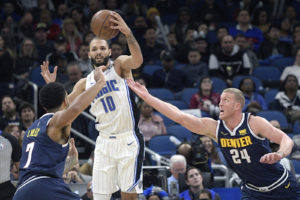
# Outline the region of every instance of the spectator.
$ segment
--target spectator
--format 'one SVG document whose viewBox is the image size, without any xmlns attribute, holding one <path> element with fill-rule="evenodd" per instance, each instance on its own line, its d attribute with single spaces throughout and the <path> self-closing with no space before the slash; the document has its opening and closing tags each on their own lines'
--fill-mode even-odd
<svg viewBox="0 0 300 200">
<path fill-rule="evenodd" d="M 184 173 L 186 172 L 187 162 L 184 156 L 176 154 L 177 155 L 173 155 L 170 159 L 170 171 L 172 175 L 167 179 L 168 187 L 168 192 L 171 198 L 173 197 L 173 195 L 178 197 L 179 193 L 179 185 L 178 183 L 179 173 Z"/>
<path fill-rule="evenodd" d="M 163 32 L 161 30 L 157 23 L 156 18 L 156 16 L 160 16 L 160 13 L 158 9 L 154 7 L 152 7 L 147 10 L 147 18 L 149 27 L 153 27 L 156 31 L 156 39 L 157 43 L 162 44 L 160 45 L 165 45 L 164 38 L 163 40 L 164 35 L 168 35 L 170 31 L 169 28 L 169 26 L 165 24 L 162 24 Z M 161 23 L 163 23 L 162 21 Z"/>
<path fill-rule="evenodd" d="M 210 49 L 208 43 L 204 37 L 200 36 L 199 36 L 195 38 L 192 42 L 190 47 L 195 49 L 198 50 L 201 55 L 201 60 L 205 62 L 206 63 L 208 63 L 210 54 Z"/>
<path fill-rule="evenodd" d="M 290 19 L 285 18 L 281 21 L 280 26 L 280 41 L 291 43 L 292 43 L 291 30 L 292 30 L 290 21 L 288 20 Z"/>
<path fill-rule="evenodd" d="M 235 42 L 238 46 L 241 51 L 246 53 L 249 58 L 250 62 L 252 67 L 255 68 L 259 66 L 259 61 L 254 51 L 252 50 L 250 42 L 247 39 L 244 35 L 237 35 L 235 39 Z"/>
<path fill-rule="evenodd" d="M 204 189 L 205 189 L 203 185 L 203 178 L 199 170 L 200 169 L 198 169 L 194 167 L 191 167 L 186 170 L 185 175 L 186 184 L 189 186 L 189 189 L 182 192 L 179 196 L 181 199 L 188 200 L 194 200 L 198 199 L 199 193 Z M 220 196 L 212 190 L 208 190 L 212 193 L 212 200 L 220 200 Z"/>
<path fill-rule="evenodd" d="M 154 72 L 152 79 L 152 86 L 155 87 L 164 87 L 169 89 L 173 92 L 179 92 L 184 88 L 184 84 L 186 80 L 186 78 L 182 70 L 175 69 L 174 66 L 174 60 L 173 53 L 169 51 L 163 51 L 161 57 L 163 68 L 158 70 Z"/>
<path fill-rule="evenodd" d="M 282 91 L 279 91 L 275 97 L 275 99 L 270 105 L 270 109 L 282 111 L 286 116 L 288 120 L 288 121 L 293 123 L 295 120 L 300 119 L 300 92 L 298 84 L 298 80 L 296 76 L 292 74 L 289 74 L 284 80 L 282 86 Z"/>
<path fill-rule="evenodd" d="M 164 46 L 158 43 L 157 44 L 157 39 L 156 30 L 152 27 L 148 27 L 150 28 L 147 28 L 144 35 L 145 41 L 143 45 L 141 46 L 142 52 L 144 59 L 144 64 L 155 64 L 159 59 L 160 61 L 160 55 L 162 51 L 164 48 Z"/>
<path fill-rule="evenodd" d="M 1 145 L 3 150 L 0 151 L 0 156 L 1 160 L 0 171 L 1 176 L 0 181 L 0 186 L 1 190 L 0 195 L 0 199 L 8 200 L 12 199 L 16 189 L 14 185 L 13 185 L 10 180 L 10 176 L 11 160 L 13 163 L 13 167 L 14 165 L 17 172 L 18 172 L 19 167 L 19 163 L 21 156 L 21 148 L 16 138 L 11 135 L 0 130 L 0 139 Z"/>
<path fill-rule="evenodd" d="M 0 130 L 4 130 L 5 127 L 9 125 L 15 125 L 19 126 L 20 124 L 20 120 L 18 116 L 17 115 L 16 109 L 16 105 L 11 96 L 7 95 L 4 95 L 1 100 L 2 117 L 0 117 Z"/>
<path fill-rule="evenodd" d="M 20 38 L 25 38 L 23 37 L 32 38 L 34 37 L 34 27 L 33 25 L 34 21 L 32 13 L 29 11 L 25 11 L 25 12 L 22 17 L 19 23 L 19 32 Z"/>
<path fill-rule="evenodd" d="M 94 161 L 94 151 L 92 151 L 88 160 L 86 161 L 88 162 L 83 163 L 81 167 L 79 168 L 79 172 L 82 174 L 90 176 L 92 176 L 93 167 Z"/>
<path fill-rule="evenodd" d="M 280 41 L 280 27 L 276 25 L 271 25 L 268 30 L 268 38 L 265 39 L 262 43 L 261 47 L 259 48 L 258 57 L 261 59 L 266 59 L 270 57 L 271 56 L 277 55 L 281 55 L 286 56 L 286 57 L 291 56 L 291 48 L 290 44 L 286 42 Z"/>
<path fill-rule="evenodd" d="M 210 190 L 206 189 L 203 189 L 199 194 L 199 200 L 212 200 L 212 192 L 211 194 Z"/>
<path fill-rule="evenodd" d="M 202 136 L 201 139 L 202 143 L 203 143 L 205 148 L 208 153 L 209 158 L 211 163 L 214 164 L 223 164 L 219 156 L 219 154 L 212 140 L 212 139 L 207 136 Z"/>
<path fill-rule="evenodd" d="M 259 48 L 264 38 L 263 39 L 263 34 L 260 29 L 257 28 L 252 26 L 250 23 L 250 16 L 249 11 L 245 10 L 241 9 L 243 10 L 240 10 L 237 19 L 237 23 L 238 23 L 236 27 L 233 27 L 229 29 L 229 34 L 233 36 L 234 37 L 236 37 L 236 35 L 241 34 L 245 35 L 254 46 L 254 50 L 257 51 Z"/>
<path fill-rule="evenodd" d="M 61 30 L 58 24 L 53 23 L 52 16 L 50 10 L 46 9 L 43 9 L 39 11 L 39 15 L 40 21 L 41 23 L 45 23 L 47 27 L 47 35 L 48 39 L 53 40 L 60 34 Z"/>
<path fill-rule="evenodd" d="M 224 36 L 228 35 L 228 28 L 225 26 L 219 26 L 216 31 L 217 32 L 217 36 L 216 41 L 215 43 L 211 45 L 211 52 L 214 53 L 218 53 L 218 52 L 221 48 L 221 42 Z"/>
<path fill-rule="evenodd" d="M 188 59 L 189 63 L 184 66 L 183 70 L 185 74 L 186 77 L 188 77 L 185 86 L 188 87 L 195 87 L 200 78 L 204 76 L 208 76 L 208 67 L 206 63 L 201 61 L 201 54 L 195 49 L 190 49 L 188 53 Z"/>
<path fill-rule="evenodd" d="M 83 33 L 89 28 L 82 8 L 78 6 L 77 6 L 73 8 L 70 12 L 71 17 L 75 24 L 76 28 L 81 36 L 83 36 Z"/>
<path fill-rule="evenodd" d="M 266 36 L 270 25 L 270 16 L 267 9 L 263 7 L 262 7 L 255 10 L 253 16 L 253 22 L 252 20 L 253 25 L 260 29 L 262 33 Z"/>
<path fill-rule="evenodd" d="M 92 181 L 90 181 L 87 185 L 87 189 L 86 193 L 82 196 L 81 197 L 82 200 L 93 200 L 92 184 Z"/>
<path fill-rule="evenodd" d="M 11 83 L 13 79 L 14 65 L 14 55 L 12 51 L 8 48 L 7 47 L 7 42 L 2 34 L 0 36 L 0 80 L 0 94 L 1 96 L 7 94 L 11 93 L 10 92 L 9 84 Z"/>
<path fill-rule="evenodd" d="M 243 109 L 244 113 L 245 111 L 257 113 L 261 110 L 267 110 L 267 105 L 264 99 L 264 97 L 254 90 L 256 90 L 256 87 L 254 81 L 249 77 L 245 77 L 247 78 L 244 78 L 240 81 L 239 88 L 243 93 L 245 98 L 245 104 Z M 260 106 L 260 110 L 251 110 L 251 106 L 252 107 L 252 109 L 254 104 L 258 105 L 259 108 Z"/>
<path fill-rule="evenodd" d="M 72 62 L 67 65 L 67 69 L 68 81 L 64 83 L 64 86 L 66 90 L 68 93 L 69 95 L 72 92 L 73 88 L 78 81 L 82 78 L 82 74 L 80 68 L 80 67 L 77 62 Z"/>
<path fill-rule="evenodd" d="M 26 102 L 24 102 L 24 103 L 20 105 L 19 110 L 20 122 L 21 120 L 20 126 L 22 131 L 26 131 L 31 125 L 35 120 L 36 114 L 35 114 L 36 112 L 34 108 L 30 103 Z"/>
<path fill-rule="evenodd" d="M 78 64 L 80 67 L 81 73 L 82 73 L 84 77 L 92 71 L 93 69 L 91 62 L 90 58 L 89 60 L 89 54 L 88 56 L 89 51 L 89 47 L 88 43 L 84 42 L 80 45 L 79 52 Z"/>
<path fill-rule="evenodd" d="M 293 66 L 289 66 L 285 67 L 281 75 L 280 80 L 283 82 L 289 74 L 292 74 L 296 76 L 298 80 L 298 84 L 300 87 L 300 49 L 298 49 L 295 57 L 295 61 Z"/>
<path fill-rule="evenodd" d="M 293 28 L 292 37 L 292 56 L 296 56 L 298 49 L 300 49 L 300 24 L 296 24 Z"/>
<path fill-rule="evenodd" d="M 79 48 L 82 42 L 82 40 L 81 36 L 78 31 L 74 22 L 71 18 L 67 18 L 65 19 L 64 19 L 62 27 L 62 35 L 65 39 L 67 42 L 67 51 L 71 51 L 75 53 L 78 53 Z"/>
<path fill-rule="evenodd" d="M 66 184 L 83 183 L 84 183 L 84 181 L 80 174 L 78 170 L 79 168 L 79 164 L 77 163 L 72 169 L 68 171 L 63 174 L 63 179 Z"/>
<path fill-rule="evenodd" d="M 228 18 L 225 15 L 225 10 L 218 5 L 215 0 L 205 0 L 202 6 L 197 10 L 195 14 L 196 14 L 195 18 L 197 22 L 203 21 L 209 25 L 211 27 L 216 28 L 214 27 L 218 22 L 223 21 Z"/>
<path fill-rule="evenodd" d="M 143 36 L 147 27 L 148 27 L 146 20 L 144 16 L 140 16 L 140 15 L 136 17 L 133 23 L 133 28 L 132 30 L 135 36 L 137 41 L 141 44 L 144 42 L 144 38 Z"/>
<path fill-rule="evenodd" d="M 183 44 L 184 42 L 184 36 L 188 27 L 192 24 L 192 19 L 189 11 L 187 7 L 181 7 L 178 11 L 178 17 L 176 23 L 171 26 L 171 32 L 173 32 L 176 34 L 176 38 L 179 43 Z"/>
<path fill-rule="evenodd" d="M 22 145 L 22 139 L 25 133 L 24 131 L 22 134 L 22 131 L 20 127 L 21 126 L 15 125 L 9 125 L 5 127 L 4 132 L 8 133 L 15 137 L 20 145 Z"/>
<path fill-rule="evenodd" d="M 15 68 L 14 73 L 20 76 L 24 79 L 28 79 L 30 70 L 34 67 L 38 65 L 37 58 L 37 54 L 35 44 L 33 40 L 29 38 L 24 38 L 21 44 L 20 45 L 20 50 L 18 58 L 16 61 L 16 65 Z"/>
<path fill-rule="evenodd" d="M 160 187 L 156 186 L 151 185 L 153 186 L 149 186 L 151 187 L 145 189 L 143 193 L 144 194 L 142 195 L 146 197 L 146 200 L 167 200 L 169 199 L 168 195 L 169 194 Z"/>
<path fill-rule="evenodd" d="M 47 54 L 54 51 L 53 45 L 52 41 L 48 41 L 47 36 L 48 27 L 47 26 L 45 23 L 38 23 L 36 26 L 34 37 L 35 37 L 36 48 L 38 55 L 38 61 L 39 63 L 45 60 Z"/>
<path fill-rule="evenodd" d="M 227 82 L 228 86 L 231 86 L 232 82 L 232 78 L 237 75 L 249 75 L 250 72 L 252 68 L 249 58 L 246 53 L 243 52 L 236 46 L 232 36 L 228 35 L 229 36 L 224 36 L 221 42 L 221 50 L 219 53 L 215 54 L 211 54 L 210 58 L 209 59 L 209 65 L 210 75 L 213 76 L 217 76 L 221 77 Z"/>
<path fill-rule="evenodd" d="M 111 53 L 111 57 L 110 57 L 112 61 L 113 61 L 121 55 L 123 55 L 123 51 L 122 46 L 118 41 L 113 41 L 110 45 Z"/>
<path fill-rule="evenodd" d="M 154 114 L 153 112 L 153 108 L 143 101 L 141 101 L 138 106 L 141 114 L 139 119 L 138 126 L 141 131 L 142 135 L 143 134 L 145 142 L 148 142 L 153 136 L 158 135 L 166 134 L 166 128 L 163 120 L 158 114 Z"/>
<path fill-rule="evenodd" d="M 195 109 L 197 108 L 205 112 L 211 116 L 213 117 L 217 117 L 219 113 L 219 109 L 218 104 L 220 100 L 220 94 L 212 92 L 212 83 L 211 79 L 207 76 L 203 76 L 199 81 L 198 92 L 194 94 L 191 98 L 190 103 L 190 107 L 191 109 Z"/>
</svg>

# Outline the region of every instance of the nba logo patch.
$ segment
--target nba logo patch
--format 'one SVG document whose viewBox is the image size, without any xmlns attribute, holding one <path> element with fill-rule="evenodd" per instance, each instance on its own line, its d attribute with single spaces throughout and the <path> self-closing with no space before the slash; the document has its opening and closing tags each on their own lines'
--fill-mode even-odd
<svg viewBox="0 0 300 200">
<path fill-rule="evenodd" d="M 140 180 L 138 185 L 139 189 L 141 189 L 143 186 L 142 180 L 141 182 Z"/>
</svg>

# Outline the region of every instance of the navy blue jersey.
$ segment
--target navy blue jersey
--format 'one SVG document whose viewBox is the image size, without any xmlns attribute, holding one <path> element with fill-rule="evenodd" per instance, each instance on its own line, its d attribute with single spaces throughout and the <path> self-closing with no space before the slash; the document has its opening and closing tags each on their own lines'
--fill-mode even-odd
<svg viewBox="0 0 300 200">
<path fill-rule="evenodd" d="M 53 117 L 53 113 L 49 113 L 44 115 L 39 119 L 34 122 L 28 129 L 24 136 L 22 148 L 22 155 L 20 163 L 20 173 L 19 184 L 21 184 L 27 179 L 32 176 L 48 176 L 56 178 L 61 178 L 64 170 L 66 156 L 67 156 L 69 148 L 69 144 L 61 145 L 53 141 L 47 134 L 47 128 L 49 120 Z"/>
<path fill-rule="evenodd" d="M 226 126 L 225 122 L 221 120 L 218 121 L 217 134 L 218 143 L 227 162 L 243 181 L 247 187 L 253 188 L 262 187 L 268 187 L 268 190 L 271 190 L 277 187 L 285 181 L 286 181 L 288 177 L 288 173 L 286 169 L 280 164 L 278 162 L 274 164 L 268 164 L 260 163 L 260 158 L 264 155 L 268 153 L 272 152 L 269 146 L 269 141 L 254 134 L 250 127 L 248 122 L 250 115 L 249 113 L 243 113 L 242 121 L 240 123 L 232 132 Z"/>
</svg>

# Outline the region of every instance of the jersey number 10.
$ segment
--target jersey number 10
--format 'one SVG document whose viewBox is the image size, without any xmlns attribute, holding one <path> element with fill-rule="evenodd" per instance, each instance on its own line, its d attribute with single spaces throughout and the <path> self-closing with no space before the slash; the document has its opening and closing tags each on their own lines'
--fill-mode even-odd
<svg viewBox="0 0 300 200">
<path fill-rule="evenodd" d="M 99 101 L 101 101 L 104 109 L 107 114 L 109 111 L 114 111 L 116 108 L 115 104 L 113 100 L 112 96 L 108 96 L 105 98 L 103 98 Z"/>
</svg>

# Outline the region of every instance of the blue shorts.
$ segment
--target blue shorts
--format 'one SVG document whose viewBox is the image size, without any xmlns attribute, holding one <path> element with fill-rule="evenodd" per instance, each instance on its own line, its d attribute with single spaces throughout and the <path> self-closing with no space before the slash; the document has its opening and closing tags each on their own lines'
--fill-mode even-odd
<svg viewBox="0 0 300 200">
<path fill-rule="evenodd" d="M 261 192 L 255 191 L 246 187 L 245 184 L 242 188 L 242 200 L 300 200 L 300 189 L 298 185 L 294 176 L 290 173 L 289 172 L 289 176 L 285 182 L 278 187 L 268 192 Z"/>
<path fill-rule="evenodd" d="M 71 191 L 68 186 L 64 183 L 62 179 L 56 178 L 40 178 L 39 176 L 39 178 L 32 181 L 29 181 L 25 184 L 20 185 L 15 194 L 13 198 L 13 200 L 50 200 L 56 199 L 63 200 L 80 200 L 80 197 L 76 194 Z"/>
</svg>

